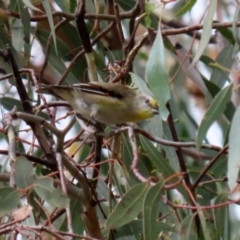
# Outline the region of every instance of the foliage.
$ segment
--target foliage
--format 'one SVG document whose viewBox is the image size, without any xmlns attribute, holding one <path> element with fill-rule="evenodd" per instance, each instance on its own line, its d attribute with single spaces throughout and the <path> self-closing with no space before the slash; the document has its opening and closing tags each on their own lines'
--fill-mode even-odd
<svg viewBox="0 0 240 240">
<path fill-rule="evenodd" d="M 239 188 L 238 181 L 239 171 L 240 121 L 238 64 L 239 36 L 239 14 L 240 4 L 235 1 L 212 0 L 203 6 L 197 0 L 187 0 L 154 2 L 130 0 L 126 1 L 101 0 L 97 1 L 53 0 L 32 1 L 28 0 L 0 0 L 0 73 L 2 117 L 0 159 L 0 236 L 15 238 L 20 234 L 22 238 L 57 239 L 159 239 L 239 239 Z M 160 115 L 133 126 L 95 126 L 95 133 L 89 133 L 78 124 L 72 110 L 67 103 L 51 97 L 36 94 L 35 89 L 40 83 L 65 85 L 96 80 L 116 82 L 131 85 L 148 94 L 153 94 L 160 107 Z"/>
</svg>

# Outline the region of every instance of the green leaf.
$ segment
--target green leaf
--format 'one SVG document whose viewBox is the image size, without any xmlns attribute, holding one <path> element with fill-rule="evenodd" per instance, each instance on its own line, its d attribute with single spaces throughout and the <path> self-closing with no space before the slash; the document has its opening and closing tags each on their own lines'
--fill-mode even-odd
<svg viewBox="0 0 240 240">
<path fill-rule="evenodd" d="M 232 65 L 234 61 L 233 52 L 234 54 L 234 46 L 231 44 L 227 44 L 223 49 L 218 55 L 215 61 L 215 63 L 219 65 L 219 66 L 223 66 L 228 69 L 231 70 Z M 216 85 L 221 89 L 226 83 L 226 81 L 228 78 L 229 72 L 224 71 L 219 68 L 213 68 L 212 73 L 210 78 L 210 82 L 214 83 Z"/>
<path fill-rule="evenodd" d="M 160 231 L 157 226 L 157 220 L 159 213 L 158 203 L 161 197 L 162 193 L 161 191 L 164 184 L 163 182 L 159 182 L 154 186 L 149 189 L 145 196 L 143 204 L 143 233 L 144 239 L 157 239 Z"/>
<path fill-rule="evenodd" d="M 220 32 L 222 36 L 226 39 L 227 39 L 230 44 L 235 45 L 235 41 L 232 31 L 230 29 L 223 27 L 225 28 L 218 28 L 218 32 Z"/>
<path fill-rule="evenodd" d="M 221 156 L 211 169 L 211 172 L 215 179 L 217 179 L 225 177 L 227 174 L 227 156 L 223 155 L 224 156 Z"/>
<path fill-rule="evenodd" d="M 162 149 L 163 149 L 166 155 L 169 162 L 169 165 L 176 171 L 180 171 L 179 163 L 175 148 L 166 145 L 162 145 L 161 148 Z M 172 141 L 172 137 L 171 132 L 169 128 L 169 125 L 165 122 L 163 122 L 163 135 L 164 139 L 168 139 L 168 140 Z"/>
<path fill-rule="evenodd" d="M 39 224 L 40 223 L 40 219 L 47 219 L 47 213 L 44 208 L 38 203 L 42 201 L 41 199 L 36 193 L 35 191 L 31 191 L 27 196 L 28 204 L 32 206 L 33 208 L 33 215 L 35 220 L 35 224 Z"/>
<path fill-rule="evenodd" d="M 188 54 L 188 50 L 179 44 L 176 44 L 175 49 L 176 48 L 175 53 L 176 51 L 176 57 L 178 62 L 186 76 L 192 80 L 195 85 L 199 88 L 202 93 L 207 97 L 208 93 L 206 87 L 203 82 L 203 78 L 197 68 L 193 66 L 192 68 L 191 66 L 192 62 L 190 58 L 186 58 L 186 57 Z M 183 59 L 186 59 L 184 62 Z"/>
<path fill-rule="evenodd" d="M 33 184 L 36 178 L 32 164 L 26 158 L 22 156 L 21 156 L 17 158 L 13 166 L 15 171 L 14 172 L 14 176 L 15 182 L 18 188 L 25 189 L 29 186 Z"/>
<path fill-rule="evenodd" d="M 24 111 L 23 108 L 22 103 L 21 101 L 14 98 L 8 97 L 2 97 L 4 98 L 0 98 L 0 103 L 6 110 L 11 111 L 14 107 L 15 105 L 17 108 L 17 110 L 22 112 Z"/>
<path fill-rule="evenodd" d="M 113 235 L 117 238 L 115 239 L 122 239 L 124 237 L 130 236 L 137 235 L 142 233 L 142 220 L 135 220 L 121 227 L 117 230 L 115 235 Z"/>
<path fill-rule="evenodd" d="M 35 181 L 34 185 L 34 189 L 39 196 L 40 197 L 44 200 L 56 207 L 62 208 L 66 208 L 69 204 L 69 200 L 61 190 L 59 189 L 54 188 L 53 183 L 53 179 L 49 178 L 39 178 Z"/>
<path fill-rule="evenodd" d="M 153 135 L 157 137 L 161 138 L 163 134 L 162 124 L 162 120 L 160 116 L 158 115 L 150 119 L 143 122 L 139 124 L 141 128 Z M 153 96 L 153 94 L 149 88 L 148 87 L 145 81 L 139 77 L 135 74 L 134 73 L 130 73 L 130 74 L 132 81 L 137 88 L 142 92 L 143 92 L 151 96 Z"/>
<path fill-rule="evenodd" d="M 205 218 L 203 212 L 199 206 L 200 205 L 196 205 L 198 209 L 198 214 L 200 221 L 202 229 L 203 235 L 205 240 L 211 240 L 210 234 L 208 229 L 207 226 Z"/>
<path fill-rule="evenodd" d="M 12 41 L 9 36 L 4 29 L 5 28 L 0 28 L 0 48 L 2 49 L 6 49 L 6 45 L 9 45 L 14 58 L 17 63 L 19 69 L 22 68 L 23 65 L 21 60 L 20 59 L 19 55 L 15 48 L 13 46 Z M 5 69 L 6 73 L 12 73 L 12 71 L 11 67 L 10 67 L 8 62 L 2 61 L 3 67 Z"/>
<path fill-rule="evenodd" d="M 215 63 L 215 61 L 211 58 L 209 56 L 203 55 L 200 57 L 200 61 L 202 61 L 205 65 L 209 66 L 211 63 Z"/>
<path fill-rule="evenodd" d="M 177 174 L 176 173 L 175 169 L 171 167 L 167 161 L 159 152 L 156 147 L 154 147 L 152 143 L 147 139 L 144 137 L 140 135 L 139 137 L 143 148 L 145 152 L 146 152 L 148 157 L 151 161 L 156 167 L 159 172 L 165 177 L 163 178 L 167 178 L 175 174 Z M 183 187 L 183 186 L 180 185 L 177 187 L 178 191 L 180 191 L 186 198 L 186 191 Z M 176 176 L 171 182 L 177 181 L 178 179 Z"/>
<path fill-rule="evenodd" d="M 121 200 L 117 205 L 113 212 L 111 213 L 106 222 L 105 225 L 107 229 L 116 229 L 124 225 L 125 224 L 130 222 L 141 212 L 144 199 L 144 197 L 146 193 L 150 186 L 149 183 L 142 183 L 136 185 L 132 188 L 124 195 L 123 196 Z"/>
<path fill-rule="evenodd" d="M 230 101 L 232 89 L 232 85 L 230 83 L 230 85 L 226 87 L 218 93 L 207 110 L 207 111 L 202 121 L 201 122 L 198 132 L 197 139 L 197 148 L 199 149 L 206 134 L 209 128 L 213 123 L 213 122 L 217 120 L 225 110 L 227 105 Z"/>
<path fill-rule="evenodd" d="M 31 28 L 30 21 L 30 17 L 28 9 L 24 7 L 24 6 L 21 0 L 18 0 L 18 4 L 20 13 L 21 19 L 23 26 L 24 39 L 25 45 L 25 54 L 28 56 L 26 57 L 30 57 L 30 32 Z"/>
<path fill-rule="evenodd" d="M 130 11 L 135 7 L 136 3 L 136 1 L 134 0 L 127 0 L 129 1 L 123 0 L 119 0 L 117 1 L 121 8 L 125 11 Z M 158 24 L 158 18 L 152 13 L 150 13 L 149 16 L 150 19 L 151 17 L 151 27 L 155 29 L 157 28 Z M 140 22 L 144 25 L 145 25 L 145 21 Z M 145 3 L 147 2 L 146 0 Z"/>
<path fill-rule="evenodd" d="M 20 201 L 20 197 L 17 190 L 15 188 L 7 187 L 3 187 L 5 188 L 0 188 L 0 217 L 4 217 L 6 215 L 11 213 L 18 205 Z"/>
<path fill-rule="evenodd" d="M 190 215 L 185 218 L 184 219 L 181 223 L 179 231 L 180 232 L 178 240 L 198 240 L 197 234 L 195 229 L 194 228 L 195 222 L 194 220 L 196 216 L 196 213 Z"/>
<path fill-rule="evenodd" d="M 130 72 L 129 74 L 130 74 L 132 81 L 134 84 L 134 86 L 136 86 L 138 90 L 151 96 L 153 96 L 153 92 L 149 89 L 146 82 L 138 76 L 135 74 Z"/>
<path fill-rule="evenodd" d="M 74 231 L 75 234 L 83 234 L 84 232 L 84 225 L 81 217 L 79 217 L 79 213 L 83 211 L 81 203 L 76 199 L 71 199 L 70 203 L 70 207 L 72 222 L 72 227 Z M 62 231 L 67 232 L 68 230 L 68 220 L 66 215 L 64 219 L 64 220 L 59 228 L 59 231 Z"/>
<path fill-rule="evenodd" d="M 49 24 L 51 31 L 51 33 L 53 40 L 55 48 L 55 49 L 56 55 L 58 51 L 57 50 L 57 43 L 56 39 L 55 28 L 52 14 L 51 7 L 49 1 L 50 0 L 42 0 L 42 4 L 44 8 L 45 9 Z"/>
<path fill-rule="evenodd" d="M 75 8 L 76 6 L 76 1 L 72 1 L 72 0 L 69 1 L 55 0 L 55 2 L 61 10 L 62 11 L 68 13 L 69 13 L 69 9 L 71 4 L 74 2 L 75 2 Z"/>
<path fill-rule="evenodd" d="M 175 171 L 164 158 L 153 144 L 147 139 L 143 136 L 140 135 L 139 137 L 141 142 L 141 144 L 148 157 L 155 166 L 157 167 L 158 171 L 162 173 L 165 178 L 175 174 L 176 173 Z"/>
<path fill-rule="evenodd" d="M 146 16 L 144 20 L 145 20 L 145 24 L 147 28 L 150 28 L 151 26 L 151 19 L 150 15 L 151 11 L 155 8 L 155 4 L 148 2 L 146 2 L 145 5 L 145 10 L 147 15 Z"/>
<path fill-rule="evenodd" d="M 220 237 L 224 240 L 230 239 L 229 223 L 228 210 L 228 205 L 217 208 L 214 208 L 213 210 L 214 214 L 215 224 L 217 230 Z M 215 200 L 214 205 L 220 204 L 226 202 L 228 199 L 228 194 L 223 193 L 219 195 L 218 195 Z"/>
<path fill-rule="evenodd" d="M 23 112 L 24 112 L 23 105 L 22 107 L 22 103 L 21 101 L 14 98 L 8 97 L 3 97 L 1 98 L 0 99 L 0 103 L 6 110 L 10 111 L 16 106 L 18 111 Z M 42 117 L 47 120 L 49 120 L 49 116 L 45 113 L 41 112 L 38 114 L 41 118 Z"/>
<path fill-rule="evenodd" d="M 117 230 L 115 235 L 113 235 L 117 238 L 115 239 L 125 239 L 122 237 L 134 236 L 135 234 L 135 236 L 142 233 L 142 220 L 135 220 L 121 227 Z"/>
<path fill-rule="evenodd" d="M 114 236 L 117 238 L 115 239 L 124 239 L 123 237 L 131 236 L 135 235 L 136 236 L 139 234 L 141 234 L 143 229 L 142 224 L 142 220 L 134 220 L 134 221 L 119 228 L 116 232 Z M 161 222 L 157 222 L 156 225 L 156 229 L 160 230 L 159 231 L 159 232 L 164 231 L 173 232 L 177 232 L 175 228 L 172 227 L 167 224 Z"/>
<path fill-rule="evenodd" d="M 114 198 L 113 197 L 110 201 L 109 198 L 110 198 L 109 193 L 109 189 L 106 183 L 106 182 L 101 179 L 98 179 L 98 183 L 97 185 L 96 192 L 98 193 L 99 197 L 103 198 L 101 199 L 106 199 L 107 202 L 112 201 L 113 204 L 116 204 L 116 199 Z"/>
<path fill-rule="evenodd" d="M 159 105 L 162 119 L 165 120 L 167 119 L 169 113 L 166 107 L 167 102 L 170 98 L 170 92 L 168 80 L 168 75 L 166 71 L 164 52 L 164 46 L 161 32 L 159 27 L 154 43 L 151 50 L 149 56 L 148 60 L 146 64 L 146 74 L 148 83 Z"/>
<path fill-rule="evenodd" d="M 176 173 L 175 171 L 164 158 L 157 149 L 158 148 L 154 147 L 152 143 L 147 139 L 143 136 L 140 135 L 139 138 L 140 138 L 141 144 L 144 150 L 147 154 L 147 155 L 152 162 L 157 168 L 166 178 Z"/>
<path fill-rule="evenodd" d="M 204 82 L 208 90 L 212 97 L 214 97 L 222 90 L 212 82 L 207 80 L 204 80 Z M 230 101 L 231 102 L 227 103 L 227 106 L 224 112 L 225 115 L 229 122 L 231 122 L 235 111 L 235 108 L 232 102 Z"/>
<path fill-rule="evenodd" d="M 184 15 L 186 12 L 190 11 L 195 4 L 196 2 L 196 0 L 188 0 L 186 3 L 176 14 L 177 17 Z"/>
<path fill-rule="evenodd" d="M 211 0 L 209 6 L 208 11 L 205 18 L 204 18 L 202 35 L 201 40 L 200 40 L 198 49 L 194 57 L 193 62 L 192 64 L 194 65 L 200 58 L 207 46 L 208 46 L 209 42 L 212 32 L 212 24 L 214 15 L 216 11 L 217 5 L 217 0 Z"/>
<path fill-rule="evenodd" d="M 50 45 L 50 51 L 48 59 L 48 71 L 52 73 L 53 74 L 55 78 L 60 78 L 67 68 L 62 59 L 64 54 L 66 54 L 70 51 L 66 45 L 58 38 L 57 37 L 58 55 L 56 53 L 52 48 L 53 45 Z M 38 39 L 41 44 L 43 49 L 47 48 L 46 47 L 49 32 L 45 31 L 41 31 L 39 29 L 36 34 L 37 39 Z M 79 81 L 73 74 L 71 70 L 64 82 L 66 84 L 73 84 L 78 82 L 79 84 Z M 87 65 L 83 63 L 82 59 L 85 59 L 83 58 L 76 60 L 76 62 L 78 70 L 78 73 L 81 69 L 83 73 L 86 69 Z M 76 38 L 75 34 L 72 38 Z M 82 68 L 84 68 L 84 71 L 83 70 Z M 68 28 L 71 29 L 71 27 Z"/>
<path fill-rule="evenodd" d="M 240 119 L 240 106 L 239 106 L 236 111 L 234 115 L 232 123 L 230 128 L 229 139 L 229 149 L 228 168 L 228 183 L 231 190 L 231 191 L 236 187 L 238 178 L 240 161 L 239 155 L 240 157 L 240 129 L 239 125 Z"/>
<path fill-rule="evenodd" d="M 71 13 L 75 13 L 76 5 L 77 7 L 77 2 L 74 0 L 70 0 L 69 3 L 69 9 Z"/>
</svg>

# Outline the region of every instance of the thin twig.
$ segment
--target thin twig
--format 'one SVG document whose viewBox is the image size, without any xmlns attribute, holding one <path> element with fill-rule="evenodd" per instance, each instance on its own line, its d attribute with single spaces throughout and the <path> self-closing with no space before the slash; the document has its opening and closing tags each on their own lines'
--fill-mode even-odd
<svg viewBox="0 0 240 240">
<path fill-rule="evenodd" d="M 69 65 L 65 71 L 62 75 L 61 79 L 59 80 L 58 85 L 61 85 L 70 71 L 73 66 L 77 60 L 78 59 L 85 53 L 85 50 L 84 49 L 82 50 L 74 57 Z M 93 47 L 99 40 L 99 39 L 109 32 L 115 24 L 116 23 L 111 23 L 108 27 L 98 34 L 93 40 L 91 44 L 92 44 Z"/>
<path fill-rule="evenodd" d="M 135 176 L 142 182 L 147 182 L 148 180 L 140 174 L 139 170 L 137 168 L 138 160 L 139 160 L 137 144 L 133 129 L 132 127 L 129 127 L 128 132 L 129 140 L 131 144 L 132 147 L 133 159 L 132 163 L 131 168 Z"/>
<path fill-rule="evenodd" d="M 227 145 L 209 162 L 199 176 L 195 182 L 192 186 L 193 191 L 198 185 L 202 179 L 210 169 L 217 161 L 222 155 L 226 153 L 228 149 L 228 145 Z"/>
<path fill-rule="evenodd" d="M 56 158 L 58 165 L 59 172 L 61 184 L 62 189 L 65 195 L 68 196 L 66 185 L 66 181 L 65 176 L 63 171 L 62 158 L 62 154 L 58 152 L 56 154 Z M 66 212 L 68 227 L 69 233 L 73 233 L 72 223 L 72 219 L 70 207 L 71 206 L 67 206 L 66 208 Z"/>
<path fill-rule="evenodd" d="M 115 2 L 114 5 L 114 11 L 116 19 L 117 26 L 118 32 L 118 37 L 121 39 L 119 39 L 122 46 L 123 48 L 124 44 L 125 40 L 124 41 L 124 36 L 121 24 L 121 20 L 120 17 L 118 4 L 114 1 Z M 115 37 L 117 36 L 112 36 Z"/>
<path fill-rule="evenodd" d="M 47 66 L 49 57 L 50 49 L 53 38 L 53 34 L 51 33 L 50 33 L 48 38 L 47 41 L 44 53 L 45 53 L 44 63 L 43 63 L 39 76 L 39 82 L 42 82 L 43 77 L 45 69 Z M 59 22 L 58 23 L 54 28 L 55 33 L 62 25 L 64 25 L 67 21 L 67 19 L 64 19 Z"/>
</svg>

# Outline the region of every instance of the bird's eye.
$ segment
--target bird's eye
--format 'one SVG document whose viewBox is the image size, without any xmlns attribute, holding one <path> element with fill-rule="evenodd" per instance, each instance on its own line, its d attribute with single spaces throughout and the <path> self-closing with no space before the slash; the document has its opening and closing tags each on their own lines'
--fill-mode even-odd
<svg viewBox="0 0 240 240">
<path fill-rule="evenodd" d="M 148 105 L 150 103 L 149 99 L 146 99 L 145 101 Z"/>
</svg>

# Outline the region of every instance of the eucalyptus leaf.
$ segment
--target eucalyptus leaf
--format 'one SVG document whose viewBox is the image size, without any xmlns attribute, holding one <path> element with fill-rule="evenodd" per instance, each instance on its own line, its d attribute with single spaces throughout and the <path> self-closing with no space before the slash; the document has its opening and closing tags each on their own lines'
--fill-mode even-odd
<svg viewBox="0 0 240 240">
<path fill-rule="evenodd" d="M 220 66 L 219 68 L 213 68 L 213 70 L 210 78 L 210 82 L 214 83 L 216 85 L 221 89 L 226 83 L 227 82 L 229 82 L 229 76 L 228 78 L 229 73 L 224 70 L 227 69 L 229 69 L 230 71 L 234 61 L 234 54 L 233 56 L 234 51 L 234 47 L 232 44 L 228 43 L 229 44 L 226 44 L 222 50 L 218 55 L 215 61 L 215 63 L 219 66 Z M 226 69 L 220 69 L 222 65 L 224 68 Z"/>
<path fill-rule="evenodd" d="M 39 178 L 35 181 L 34 185 L 34 189 L 39 196 L 40 197 L 44 200 L 56 207 L 62 208 L 66 208 L 69 204 L 69 200 L 65 194 L 59 189 L 54 188 L 53 184 L 53 180 L 54 179 L 45 177 L 46 178 Z"/>
<path fill-rule="evenodd" d="M 120 227 L 130 222 L 141 212 L 142 206 L 144 199 L 144 197 L 150 186 L 149 183 L 142 183 L 136 185 L 132 188 L 124 195 L 123 196 L 121 200 L 110 215 L 107 220 L 104 226 L 108 229 L 115 229 Z"/>
<path fill-rule="evenodd" d="M 150 119 L 143 122 L 139 124 L 141 128 L 155 136 L 161 138 L 163 134 L 162 124 L 162 120 L 160 116 L 158 115 Z M 135 86 L 137 86 L 138 90 L 152 96 L 153 94 L 149 88 L 148 87 L 146 82 L 135 74 L 134 73 L 130 73 L 131 78 Z"/>
<path fill-rule="evenodd" d="M 166 71 L 165 61 L 164 50 L 164 46 L 161 32 L 160 28 L 159 28 L 154 42 L 151 50 L 149 56 L 148 60 L 146 64 L 146 71 L 147 81 L 159 105 L 162 119 L 165 120 L 167 119 L 169 113 L 167 109 L 166 105 L 170 98 L 170 92 L 168 80 L 168 75 Z"/>
<path fill-rule="evenodd" d="M 46 12 L 46 13 L 50 27 L 51 31 L 51 33 L 53 40 L 55 48 L 56 54 L 58 53 L 57 48 L 57 43 L 56 38 L 55 29 L 52 13 L 51 6 L 48 0 L 42 0 L 42 4 Z"/>
<path fill-rule="evenodd" d="M 161 190 L 162 190 L 164 184 L 163 182 L 159 182 L 148 190 L 145 196 L 143 204 L 143 233 L 144 239 L 157 239 L 159 234 L 160 230 L 157 225 L 157 219 L 159 214 L 158 209 L 158 203 L 160 199 L 162 194 Z"/>
<path fill-rule="evenodd" d="M 197 141 L 197 148 L 199 149 L 206 134 L 209 128 L 213 123 L 215 121 L 222 115 L 225 110 L 227 105 L 230 101 L 232 90 L 232 84 L 230 84 L 230 85 L 226 87 L 218 93 L 207 110 L 202 121 L 198 130 Z"/>
<path fill-rule="evenodd" d="M 217 5 L 217 0 L 210 0 L 210 2 L 208 10 L 205 18 L 204 19 L 203 25 L 202 36 L 200 41 L 199 46 L 193 60 L 193 65 L 197 62 L 203 53 L 207 46 L 209 42 L 211 36 L 212 30 L 212 24 L 214 15 L 216 11 Z"/>
<path fill-rule="evenodd" d="M 186 12 L 191 11 L 191 10 L 197 1 L 195 0 L 188 0 L 182 8 L 177 12 L 176 16 L 181 16 L 185 14 Z"/>
<path fill-rule="evenodd" d="M 239 106 L 236 111 L 234 115 L 232 123 L 230 128 L 229 139 L 229 148 L 228 167 L 228 174 L 227 172 L 228 180 L 228 184 L 230 188 L 231 192 L 237 185 L 237 183 L 239 171 L 240 160 L 239 155 L 240 157 L 240 130 L 239 126 L 240 118 L 240 106 Z"/>
<path fill-rule="evenodd" d="M 229 220 L 228 207 L 227 205 L 225 206 L 213 209 L 214 214 L 215 224 L 217 231 L 220 237 L 224 240 L 230 239 L 230 235 L 229 226 L 230 225 Z M 224 193 L 222 193 L 217 196 L 214 203 L 215 205 L 223 203 L 227 201 L 228 199 L 228 194 Z"/>
<path fill-rule="evenodd" d="M 195 222 L 196 212 L 195 214 L 187 215 L 189 216 L 185 217 L 181 223 L 179 231 L 180 231 L 178 240 L 198 240 L 197 234 L 194 228 Z"/>
<path fill-rule="evenodd" d="M 14 163 L 13 167 L 15 171 L 14 172 L 14 176 L 15 182 L 18 188 L 25 189 L 27 188 L 34 183 L 34 182 L 36 178 L 35 174 L 34 169 L 31 162 L 28 161 L 25 157 L 21 156 L 19 157 L 18 157 Z"/>
<path fill-rule="evenodd" d="M 17 189 L 9 187 L 3 187 L 5 188 L 0 188 L 0 216 L 1 218 L 5 216 L 6 215 L 10 214 L 18 205 L 20 201 L 20 196 L 17 190 Z"/>
</svg>

